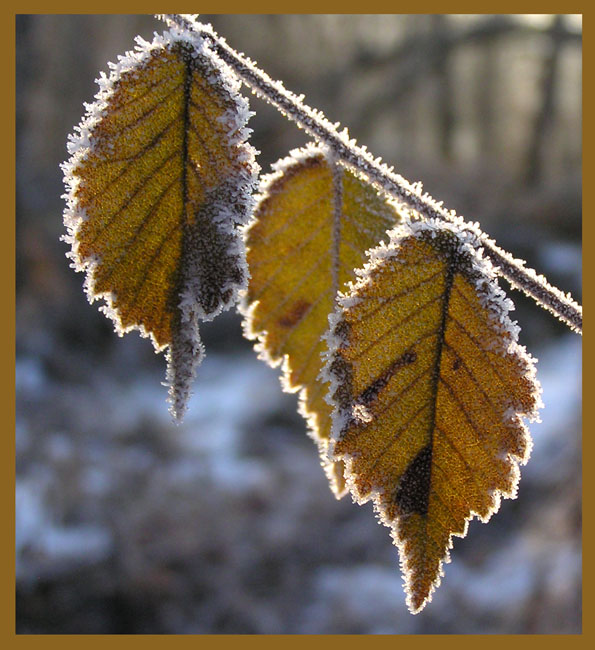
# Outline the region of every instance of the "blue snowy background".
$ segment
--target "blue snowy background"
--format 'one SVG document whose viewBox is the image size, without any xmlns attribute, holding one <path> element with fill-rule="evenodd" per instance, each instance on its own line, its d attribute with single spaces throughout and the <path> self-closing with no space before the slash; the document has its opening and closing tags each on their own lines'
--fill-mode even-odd
<svg viewBox="0 0 595 650">
<path fill-rule="evenodd" d="M 396 549 L 368 506 L 333 499 L 293 395 L 281 392 L 277 371 L 262 364 L 242 336 L 240 316 L 231 312 L 201 328 L 207 351 L 183 425 L 172 426 L 165 401 L 164 359 L 134 333 L 119 339 L 110 322 L 85 300 L 81 275 L 73 273 L 64 254 L 60 164 L 66 157 L 66 139 L 97 90 L 93 80 L 141 34 L 145 39 L 164 27 L 149 16 L 17 16 L 17 190 L 16 547 L 17 633 L 289 633 L 294 634 L 581 633 L 581 339 L 523 296 L 511 291 L 524 345 L 538 360 L 538 377 L 543 387 L 542 422 L 530 426 L 535 448 L 522 474 L 518 499 L 506 501 L 488 525 L 472 521 L 467 538 L 457 539 L 440 588 L 422 614 L 411 616 L 406 609 Z M 204 16 L 229 43 L 336 121 L 409 180 L 423 180 L 426 191 L 481 226 L 503 246 L 581 301 L 581 23 L 577 16 L 228 16 Z M 307 140 L 303 133 L 251 95 L 253 139 L 263 169 Z"/>
</svg>

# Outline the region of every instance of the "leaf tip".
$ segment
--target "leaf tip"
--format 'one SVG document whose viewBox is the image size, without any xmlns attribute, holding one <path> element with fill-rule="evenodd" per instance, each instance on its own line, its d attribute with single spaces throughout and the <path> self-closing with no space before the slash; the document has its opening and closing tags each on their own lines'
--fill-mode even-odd
<svg viewBox="0 0 595 650">
<path fill-rule="evenodd" d="M 205 356 L 204 347 L 199 336 L 197 319 L 193 318 L 182 322 L 173 336 L 166 357 L 167 365 L 165 386 L 169 388 L 168 401 L 170 405 L 170 413 L 174 422 L 180 425 L 186 411 L 197 369 Z"/>
</svg>

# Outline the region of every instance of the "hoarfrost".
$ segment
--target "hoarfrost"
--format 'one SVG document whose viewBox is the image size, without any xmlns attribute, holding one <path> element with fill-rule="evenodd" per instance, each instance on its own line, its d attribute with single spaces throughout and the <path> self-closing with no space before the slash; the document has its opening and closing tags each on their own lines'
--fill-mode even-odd
<svg viewBox="0 0 595 650">
<path fill-rule="evenodd" d="M 77 236 L 80 225 L 89 218 L 77 198 L 77 191 L 81 182 L 77 172 L 94 150 L 94 131 L 108 110 L 113 94 L 124 73 L 133 78 L 149 59 L 160 51 L 181 44 L 217 94 L 225 97 L 228 107 L 218 120 L 228 129 L 225 144 L 236 164 L 231 175 L 204 200 L 209 204 L 200 209 L 196 224 L 185 229 L 182 262 L 183 282 L 180 293 L 180 322 L 177 342 L 172 341 L 168 355 L 166 382 L 170 389 L 171 412 L 177 421 L 181 419 L 197 367 L 205 354 L 198 335 L 198 320 L 209 320 L 235 303 L 249 276 L 245 260 L 245 251 L 239 227 L 247 222 L 254 205 L 252 194 L 256 186 L 259 168 L 255 160 L 256 151 L 246 142 L 252 131 L 245 126 L 252 114 L 246 99 L 239 94 L 240 82 L 234 73 L 213 51 L 200 33 L 194 14 L 184 14 L 179 24 L 171 23 L 171 30 L 155 34 L 151 43 L 137 36 L 135 49 L 119 56 L 116 63 L 109 63 L 109 76 L 102 71 L 96 81 L 99 87 L 95 102 L 85 104 L 86 113 L 81 122 L 68 137 L 67 148 L 71 158 L 61 165 L 66 186 L 64 220 L 68 232 L 62 239 L 72 247 L 67 255 L 73 262 L 74 270 L 86 272 L 85 289 L 90 302 L 100 298 L 105 301 L 102 311 L 113 320 L 118 335 L 136 329 L 145 337 L 150 337 L 157 352 L 163 349 L 141 323 L 123 328 L 115 302 L 116 297 L 112 292 L 96 293 L 93 286 L 95 273 L 102 261 L 95 256 L 81 258 Z M 205 250 L 208 245 L 214 246 L 214 250 Z"/>
<path fill-rule="evenodd" d="M 506 460 L 510 461 L 510 486 L 505 490 L 491 490 L 491 506 L 484 516 L 471 511 L 465 521 L 464 530 L 451 533 L 449 542 L 430 590 L 418 611 L 430 600 L 443 575 L 442 564 L 449 562 L 453 536 L 465 537 L 470 519 L 478 517 L 486 523 L 499 508 L 502 496 L 513 499 L 516 495 L 520 476 L 518 465 L 527 463 L 532 446 L 529 434 L 522 418 L 537 420 L 538 409 L 542 407 L 540 386 L 536 379 L 535 361 L 518 342 L 519 327 L 507 315 L 515 307 L 498 285 L 495 270 L 490 261 L 482 255 L 482 236 L 476 224 L 469 224 L 457 217 L 452 224 L 433 219 L 421 220 L 415 217 L 408 218 L 388 233 L 391 241 L 386 245 L 382 244 L 369 252 L 369 261 L 357 274 L 357 278 L 346 294 L 340 294 L 335 312 L 329 319 L 330 328 L 325 336 L 329 350 L 321 375 L 330 385 L 326 399 L 333 408 L 329 460 L 345 462 L 347 483 L 355 502 L 362 504 L 372 500 L 380 522 L 391 528 L 391 534 L 400 554 L 402 572 L 407 580 L 411 579 L 413 558 L 399 534 L 399 517 L 391 519 L 383 505 L 384 495 L 381 488 L 372 483 L 363 494 L 357 487 L 357 478 L 352 469 L 357 452 L 336 454 L 335 447 L 352 426 L 367 425 L 374 418 L 367 408 L 366 391 L 356 398 L 351 387 L 353 369 L 339 352 L 349 345 L 349 332 L 351 325 L 345 318 L 345 313 L 364 295 L 377 270 L 399 259 L 403 242 L 413 237 L 433 240 L 437 249 L 442 250 L 449 260 L 475 287 L 480 302 L 487 312 L 491 328 L 499 334 L 496 354 L 510 356 L 533 390 L 529 407 L 511 397 L 504 405 L 504 420 L 512 422 L 526 441 L 520 455 L 507 454 Z M 386 376 L 377 378 L 372 387 L 385 382 L 391 371 L 392 365 Z M 408 604 L 413 607 L 412 594 L 408 590 Z"/>
</svg>

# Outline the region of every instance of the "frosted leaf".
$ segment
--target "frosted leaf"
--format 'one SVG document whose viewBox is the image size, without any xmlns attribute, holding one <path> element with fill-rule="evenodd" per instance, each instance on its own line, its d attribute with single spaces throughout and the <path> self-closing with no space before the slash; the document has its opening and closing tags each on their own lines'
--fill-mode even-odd
<svg viewBox="0 0 595 650">
<path fill-rule="evenodd" d="M 110 73 L 99 76 L 96 102 L 86 105 L 86 116 L 67 141 L 70 159 L 62 165 L 67 189 L 64 219 L 75 269 L 86 272 L 85 288 L 91 302 L 100 298 L 106 303 L 102 310 L 113 320 L 119 335 L 134 329 L 151 338 L 157 352 L 169 347 L 167 374 L 172 414 L 179 421 L 185 407 L 196 368 L 205 354 L 198 333 L 198 321 L 210 320 L 236 303 L 238 292 L 246 287 L 248 274 L 241 228 L 251 214 L 258 172 L 254 150 L 246 141 L 252 131 L 244 126 L 251 115 L 247 100 L 239 94 L 239 81 L 195 30 L 175 27 L 147 41 L 137 37 L 136 48 L 109 65 Z"/>
<path fill-rule="evenodd" d="M 515 498 L 520 475 L 518 467 L 528 461 L 532 443 L 523 419 L 535 419 L 541 402 L 534 361 L 518 343 L 518 327 L 507 316 L 513 305 L 498 286 L 492 265 L 482 257 L 478 234 L 461 223 L 443 224 L 434 221 L 406 220 L 390 232 L 390 243 L 375 248 L 331 317 L 324 376 L 330 383 L 328 402 L 334 408 L 329 459 L 344 462 L 347 484 L 357 503 L 372 501 L 382 523 L 388 526 L 399 550 L 410 610 L 415 614 L 425 606 L 441 579 L 443 562 L 448 562 L 453 536 L 465 537 L 469 521 L 475 516 L 486 522 L 499 508 L 501 497 Z"/>
</svg>

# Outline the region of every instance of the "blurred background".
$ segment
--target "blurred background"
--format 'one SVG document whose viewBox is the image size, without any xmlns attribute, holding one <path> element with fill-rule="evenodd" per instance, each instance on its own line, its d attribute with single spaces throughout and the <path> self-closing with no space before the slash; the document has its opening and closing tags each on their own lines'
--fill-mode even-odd
<svg viewBox="0 0 595 650">
<path fill-rule="evenodd" d="M 82 289 L 83 276 L 70 270 L 62 235 L 63 185 L 59 165 L 67 156 L 65 142 L 97 90 L 94 79 L 133 44 L 136 33 L 147 39 L 165 27 L 150 16 L 100 15 L 18 15 L 16 21 L 17 232 L 16 307 L 16 624 L 18 633 L 213 633 L 244 634 L 581 633 L 581 338 L 517 292 L 510 292 L 522 330 L 521 341 L 538 360 L 538 375 L 543 387 L 542 423 L 531 425 L 534 451 L 522 474 L 518 499 L 506 501 L 487 526 L 474 520 L 465 539 L 457 539 L 441 586 L 423 613 L 412 617 L 406 609 L 397 551 L 368 506 L 333 499 L 293 395 L 281 393 L 277 371 L 262 364 L 242 337 L 240 316 L 231 312 L 201 327 L 207 352 L 183 426 L 173 427 L 166 407 L 165 359 L 135 333 L 118 339 L 109 320 L 88 304 Z M 411 181 L 423 180 L 427 192 L 470 220 L 477 220 L 497 242 L 581 302 L 581 18 L 575 15 L 215 15 L 202 17 L 232 45 L 327 115 Z M 308 139 L 267 104 L 251 96 L 253 139 L 263 170 Z"/>
</svg>

